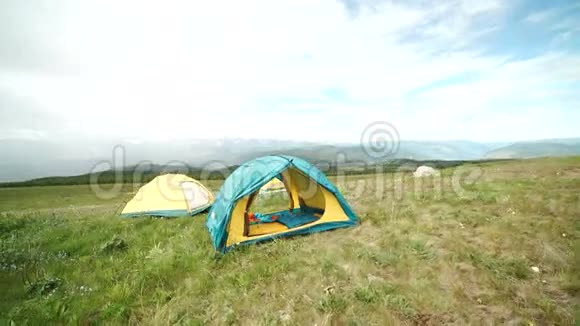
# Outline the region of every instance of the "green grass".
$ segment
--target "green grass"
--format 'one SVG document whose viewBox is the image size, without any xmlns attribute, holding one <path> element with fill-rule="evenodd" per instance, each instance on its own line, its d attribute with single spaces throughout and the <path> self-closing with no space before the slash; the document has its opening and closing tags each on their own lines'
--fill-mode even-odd
<svg viewBox="0 0 580 326">
<path fill-rule="evenodd" d="M 115 216 L 136 189 L 126 185 L 117 197 L 106 200 L 97 198 L 88 186 L 0 188 L 0 325 L 13 321 L 17 324 L 68 323 L 83 324 L 350 324 L 502 324 L 573 324 L 578 314 L 580 290 L 580 158 L 562 158 L 473 165 L 483 173 L 474 183 L 465 182 L 462 197 L 453 192 L 452 170 L 444 170 L 442 180 L 425 182 L 419 186 L 410 174 L 397 174 L 348 176 L 337 183 L 362 219 L 362 226 L 242 247 L 226 255 L 216 255 L 205 227 L 205 214 L 191 218 L 161 219 L 147 218 L 125 219 Z M 287 208 L 284 197 L 276 195 L 258 200 L 255 210 L 264 212 Z M 217 191 L 221 181 L 212 181 L 209 187 Z M 531 266 L 538 266 L 540 273 L 532 272 Z"/>
</svg>

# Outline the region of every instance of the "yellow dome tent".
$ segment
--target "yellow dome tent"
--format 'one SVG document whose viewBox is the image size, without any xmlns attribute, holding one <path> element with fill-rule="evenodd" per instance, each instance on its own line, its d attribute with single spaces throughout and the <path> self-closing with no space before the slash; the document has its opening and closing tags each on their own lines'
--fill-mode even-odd
<svg viewBox="0 0 580 326">
<path fill-rule="evenodd" d="M 283 182 L 279 179 L 275 178 L 271 180 L 261 188 L 259 192 L 262 193 L 271 193 L 285 191 L 285 187 Z"/>
<path fill-rule="evenodd" d="M 121 213 L 121 217 L 152 216 L 168 217 L 187 216 L 193 216 L 205 210 L 211 206 L 214 201 L 214 195 L 204 186 L 198 181 L 185 175 L 179 174 L 167 174 L 158 176 L 148 183 L 141 187 L 133 199 L 128 202 Z"/>
</svg>

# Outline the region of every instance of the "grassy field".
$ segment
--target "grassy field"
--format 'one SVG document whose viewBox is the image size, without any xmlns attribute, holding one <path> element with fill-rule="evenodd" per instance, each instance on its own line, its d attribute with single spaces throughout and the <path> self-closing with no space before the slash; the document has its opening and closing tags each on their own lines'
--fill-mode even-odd
<svg viewBox="0 0 580 326">
<path fill-rule="evenodd" d="M 50 322 L 90 324 L 260 324 L 376 325 L 395 324 L 475 324 L 510 323 L 517 325 L 572 324 L 578 320 L 580 285 L 580 157 L 492 163 L 472 167 L 465 171 L 445 170 L 438 183 L 428 179 L 421 184 L 408 173 L 353 176 L 334 178 L 363 221 L 359 227 L 309 235 L 240 248 L 224 256 L 216 256 L 205 227 L 205 215 L 190 218 L 162 219 L 145 218 L 123 219 L 115 216 L 136 189 L 126 185 L 120 195 L 108 200 L 98 199 L 88 186 L 61 186 L 0 189 L 0 323 L 35 324 Z M 258 210 L 268 210 L 283 205 L 281 198 L 260 199 Z M 212 181 L 209 186 L 214 190 L 219 189 L 220 181 Z"/>
</svg>

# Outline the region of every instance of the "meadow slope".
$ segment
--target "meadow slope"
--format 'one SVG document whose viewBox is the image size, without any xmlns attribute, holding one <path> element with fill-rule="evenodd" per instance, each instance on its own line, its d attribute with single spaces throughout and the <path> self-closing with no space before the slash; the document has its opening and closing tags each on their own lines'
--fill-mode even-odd
<svg viewBox="0 0 580 326">
<path fill-rule="evenodd" d="M 279 240 L 259 245 L 241 247 L 226 255 L 216 256 L 205 227 L 205 214 L 191 218 L 161 219 L 145 218 L 125 219 L 115 216 L 136 189 L 126 184 L 119 196 L 109 199 L 98 199 L 88 186 L 71 186 L 4 188 L 0 192 L 0 323 L 37 324 L 45 322 L 135 324 L 295 324 L 342 325 L 506 323 L 571 325 L 578 317 L 580 281 L 580 157 L 493 163 L 445 170 L 441 179 L 417 181 L 407 172 L 333 178 L 361 217 L 362 223 L 359 227 Z M 257 211 L 284 205 L 280 198 L 274 197 L 260 202 Z M 222 181 L 210 181 L 209 187 L 217 191 Z"/>
</svg>

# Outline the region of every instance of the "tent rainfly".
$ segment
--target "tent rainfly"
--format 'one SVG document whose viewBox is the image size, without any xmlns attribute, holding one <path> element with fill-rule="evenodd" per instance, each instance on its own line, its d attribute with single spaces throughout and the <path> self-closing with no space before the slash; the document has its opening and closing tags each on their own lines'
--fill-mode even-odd
<svg viewBox="0 0 580 326">
<path fill-rule="evenodd" d="M 225 181 L 208 215 L 207 225 L 214 246 L 218 251 L 225 252 L 239 244 L 249 244 L 281 237 L 318 232 L 339 228 L 355 226 L 359 224 L 359 219 L 335 185 L 331 183 L 321 171 L 304 160 L 295 157 L 281 156 L 266 156 L 247 162 L 234 171 Z M 260 189 L 274 178 L 280 178 L 288 195 L 289 205 L 287 210 L 266 214 L 253 213 L 250 209 L 254 200 Z"/>
</svg>

